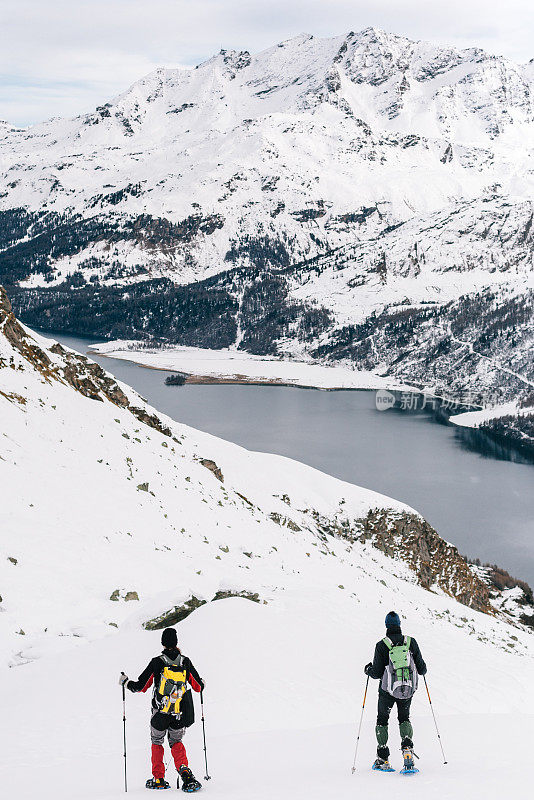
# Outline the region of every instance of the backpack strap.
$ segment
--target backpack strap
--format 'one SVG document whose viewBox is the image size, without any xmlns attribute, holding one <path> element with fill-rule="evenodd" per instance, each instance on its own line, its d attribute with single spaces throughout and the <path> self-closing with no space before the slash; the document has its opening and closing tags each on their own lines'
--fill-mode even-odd
<svg viewBox="0 0 534 800">
<path fill-rule="evenodd" d="M 404 643 L 405 645 L 408 649 L 409 651 L 411 644 L 411 637 L 409 636 L 405 636 L 404 639 Z"/>
<path fill-rule="evenodd" d="M 174 661 L 169 658 L 165 653 L 161 653 L 160 656 L 166 666 L 175 666 L 181 668 L 183 659 L 183 657 L 180 653 Z"/>
<path fill-rule="evenodd" d="M 393 642 L 388 638 L 390 637 L 384 637 L 382 641 L 385 644 L 390 652 L 393 647 Z"/>
</svg>

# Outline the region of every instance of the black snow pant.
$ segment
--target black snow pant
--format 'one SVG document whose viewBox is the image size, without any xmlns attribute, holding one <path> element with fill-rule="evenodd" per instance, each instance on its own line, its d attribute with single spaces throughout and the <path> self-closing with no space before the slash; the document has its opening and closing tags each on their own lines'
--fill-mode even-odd
<svg viewBox="0 0 534 800">
<path fill-rule="evenodd" d="M 376 729 L 377 747 L 377 754 L 379 758 L 385 759 L 389 758 L 390 751 L 387 745 L 388 739 L 388 725 L 390 713 L 394 705 L 397 704 L 397 712 L 402 745 L 405 746 L 413 747 L 413 729 L 409 718 L 410 714 L 411 698 L 403 700 L 396 699 L 386 692 L 381 688 L 379 688 L 378 701 L 378 709 Z"/>
</svg>

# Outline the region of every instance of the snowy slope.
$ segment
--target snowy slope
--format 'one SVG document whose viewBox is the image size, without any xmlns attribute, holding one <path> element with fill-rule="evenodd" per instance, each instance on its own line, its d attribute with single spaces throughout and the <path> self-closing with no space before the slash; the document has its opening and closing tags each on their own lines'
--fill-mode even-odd
<svg viewBox="0 0 534 800">
<path fill-rule="evenodd" d="M 342 482 L 289 459 L 250 452 L 157 415 L 140 397 L 89 360 L 27 330 L 16 321 L 3 290 L 0 297 L 0 394 L 2 429 L 0 473 L 4 559 L 0 568 L 5 663 L 24 663 L 71 637 L 101 635 L 131 614 L 132 603 L 143 602 L 145 622 L 194 597 L 210 600 L 221 591 L 258 594 L 260 600 L 268 600 L 281 586 L 285 589 L 324 575 L 334 588 L 380 564 L 391 575 L 458 598 L 473 608 L 491 612 L 494 607 L 489 588 L 415 511 L 389 498 Z"/>
<path fill-rule="evenodd" d="M 238 599 L 224 600 L 199 609 L 178 626 L 180 642 L 207 680 L 205 702 L 210 780 L 203 794 L 216 800 L 290 798 L 319 800 L 327 796 L 346 800 L 364 795 L 386 800 L 393 792 L 424 800 L 432 793 L 441 798 L 498 798 L 527 791 L 529 775 L 516 764 L 528 762 L 528 746 L 534 711 L 529 688 L 534 677 L 532 658 L 515 656 L 494 646 L 494 631 L 484 630 L 489 639 L 481 641 L 450 622 L 438 597 L 434 616 L 425 611 L 417 590 L 408 596 L 380 586 L 382 595 L 357 581 L 352 598 L 338 590 L 320 594 L 312 587 L 296 595 L 287 591 L 275 604 L 259 605 Z M 79 641 L 78 647 L 18 669 L 3 670 L 0 694 L 3 708 L 11 723 L 0 734 L 3 758 L 0 773 L 5 798 L 92 798 L 116 800 L 123 795 L 122 708 L 116 673 L 123 669 L 136 675 L 159 649 L 159 634 L 127 629 L 90 644 Z M 364 688 L 363 664 L 367 662 L 382 631 L 383 616 L 392 600 L 407 613 L 406 629 L 417 636 L 429 665 L 429 684 L 448 761 L 443 767 L 424 688 L 414 698 L 412 718 L 421 773 L 407 787 L 399 774 L 378 775 L 369 771 L 374 752 L 376 684 L 369 691 L 356 774 L 351 775 L 356 729 Z M 147 797 L 144 782 L 150 774 L 147 696 L 127 696 L 129 796 Z M 56 692 L 39 693 L 38 704 L 27 692 L 28 684 L 52 688 L 74 680 L 79 688 L 77 709 L 58 707 Z M 201 731 L 199 722 L 185 735 L 192 768 L 201 780 L 204 773 Z M 393 765 L 400 767 L 398 728 L 393 720 L 390 736 Z M 450 655 L 454 654 L 454 686 L 451 682 Z M 175 770 L 169 768 L 168 777 L 173 783 Z"/>
<path fill-rule="evenodd" d="M 443 768 L 423 692 L 414 703 L 417 749 L 426 769 L 410 792 L 423 798 L 438 786 L 442 796 L 468 797 L 478 787 L 486 797 L 498 797 L 514 779 L 534 710 L 528 693 L 533 677 L 532 633 L 517 621 L 517 610 L 532 611 L 515 589 L 513 614 L 495 614 L 505 595 L 492 599 L 483 580 L 409 508 L 389 498 L 339 481 L 288 459 L 249 452 L 155 414 L 141 398 L 83 357 L 23 328 L 11 314 L 5 293 L 0 292 L 0 514 L 2 554 L 0 561 L 1 704 L 9 724 L 2 727 L 0 780 L 6 797 L 118 797 L 121 793 L 121 703 L 115 675 L 122 668 L 134 676 L 158 648 L 159 632 L 143 631 L 142 625 L 196 598 L 208 601 L 179 624 L 181 642 L 208 681 L 206 694 L 213 781 L 205 791 L 219 798 L 318 797 L 332 791 L 343 799 L 359 791 L 390 795 L 383 778 L 366 772 L 372 755 L 374 693 L 370 696 L 358 775 L 350 776 L 354 727 L 363 688 L 362 666 L 369 658 L 389 607 L 397 607 L 423 646 L 451 769 Z M 128 734 L 131 791 L 139 796 L 148 773 L 147 697 L 128 697 Z M 500 758 L 481 775 L 473 773 L 472 760 L 482 761 L 504 729 L 510 733 L 499 744 Z M 194 769 L 202 775 L 199 726 L 188 735 Z M 237 597 L 213 600 L 219 592 L 256 594 L 259 602 Z M 451 688 L 451 653 L 457 675 Z M 392 727 L 392 750 L 396 754 L 397 732 Z M 424 588 L 423 575 L 433 575 L 433 583 Z"/>
<path fill-rule="evenodd" d="M 325 206 L 317 224 L 318 232 L 340 212 L 380 203 L 389 218 L 406 219 L 417 209 L 431 211 L 458 197 L 475 197 L 498 180 L 505 194 L 528 197 L 532 182 L 525 169 L 533 156 L 528 145 L 534 113 L 531 69 L 475 49 L 461 51 L 446 49 L 372 29 L 324 40 L 304 34 L 253 56 L 245 52 L 223 51 L 195 69 L 158 70 L 135 83 L 128 91 L 87 115 L 70 120 L 55 120 L 15 132 L 2 143 L 2 153 L 8 191 L 1 202 L 4 208 L 25 207 L 93 214 L 100 208 L 162 216 L 176 223 L 193 213 L 221 213 L 229 218 L 225 226 L 245 225 L 284 199 L 283 226 L 291 225 L 291 212 Z M 310 247 L 309 232 L 294 223 L 291 232 Z M 331 244 L 344 234 L 332 232 Z"/>
</svg>

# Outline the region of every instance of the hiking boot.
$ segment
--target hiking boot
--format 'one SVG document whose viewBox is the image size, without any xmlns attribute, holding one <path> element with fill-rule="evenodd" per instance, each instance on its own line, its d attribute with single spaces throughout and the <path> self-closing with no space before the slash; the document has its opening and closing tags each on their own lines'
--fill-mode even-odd
<svg viewBox="0 0 534 800">
<path fill-rule="evenodd" d="M 378 757 L 372 765 L 372 769 L 375 770 L 387 772 L 391 772 L 395 770 L 390 764 L 388 759 L 383 759 Z"/>
<path fill-rule="evenodd" d="M 415 769 L 415 766 L 413 749 L 414 748 L 406 747 L 402 749 L 403 761 L 404 761 L 403 768 L 404 770 L 411 771 Z"/>
<path fill-rule="evenodd" d="M 148 789 L 152 789 L 161 790 L 170 788 L 170 784 L 166 780 L 157 778 L 151 778 L 146 781 L 145 787 Z"/>
</svg>

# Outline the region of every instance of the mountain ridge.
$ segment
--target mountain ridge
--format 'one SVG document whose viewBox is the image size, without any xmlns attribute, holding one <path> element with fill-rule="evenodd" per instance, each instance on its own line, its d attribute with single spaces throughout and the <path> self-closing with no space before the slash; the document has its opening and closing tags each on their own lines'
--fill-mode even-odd
<svg viewBox="0 0 534 800">
<path fill-rule="evenodd" d="M 493 392 L 501 402 L 525 399 L 525 386 L 534 379 L 530 358 L 533 278 L 534 69 L 473 48 L 457 51 L 370 29 L 324 40 L 305 34 L 252 55 L 246 51 L 222 51 L 193 69 L 156 70 L 92 113 L 8 133 L 0 141 L 0 275 L 20 316 L 35 327 L 73 330 L 71 318 L 78 321 L 78 332 L 126 339 L 143 338 L 206 347 L 237 347 L 254 352 L 349 362 L 426 385 L 454 384 L 455 391 Z M 462 340 L 474 351 L 453 371 L 448 353 L 458 350 Z M 489 366 L 500 348 L 510 373 Z M 483 321 L 473 326 L 468 315 L 483 306 Z M 368 337 L 377 320 L 376 348 Z"/>
</svg>

